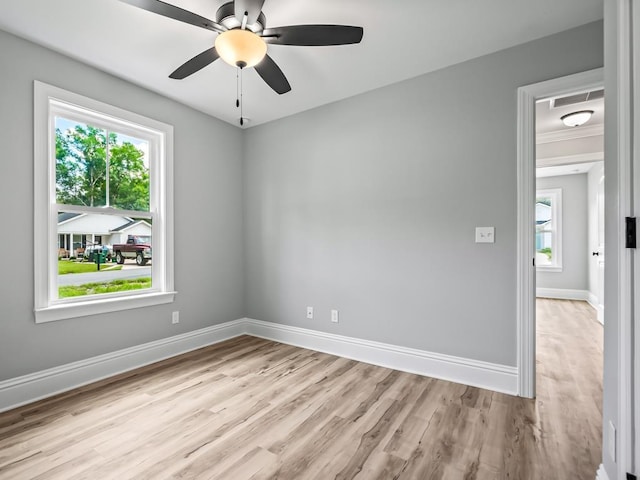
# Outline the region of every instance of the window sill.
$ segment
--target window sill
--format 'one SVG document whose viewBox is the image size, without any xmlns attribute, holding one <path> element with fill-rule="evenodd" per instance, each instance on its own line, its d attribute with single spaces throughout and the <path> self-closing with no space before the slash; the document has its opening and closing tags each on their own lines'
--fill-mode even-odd
<svg viewBox="0 0 640 480">
<path fill-rule="evenodd" d="M 36 323 L 41 323 L 113 312 L 170 303 L 173 303 L 176 292 L 161 292 L 159 293 L 152 293 L 127 297 L 114 298 L 69 304 L 58 304 L 58 305 L 35 309 L 35 319 Z"/>
<path fill-rule="evenodd" d="M 540 272 L 551 273 L 561 273 L 563 270 L 561 266 L 538 266 L 537 265 L 536 270 Z"/>
</svg>

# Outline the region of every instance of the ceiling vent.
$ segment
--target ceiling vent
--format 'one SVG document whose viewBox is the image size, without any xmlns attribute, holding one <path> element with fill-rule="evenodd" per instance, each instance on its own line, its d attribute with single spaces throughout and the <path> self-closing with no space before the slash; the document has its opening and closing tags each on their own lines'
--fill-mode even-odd
<svg viewBox="0 0 640 480">
<path fill-rule="evenodd" d="M 551 108 L 559 108 L 567 106 L 585 102 L 604 98 L 604 89 L 597 90 L 575 94 L 563 97 L 553 98 L 550 103 Z"/>
</svg>

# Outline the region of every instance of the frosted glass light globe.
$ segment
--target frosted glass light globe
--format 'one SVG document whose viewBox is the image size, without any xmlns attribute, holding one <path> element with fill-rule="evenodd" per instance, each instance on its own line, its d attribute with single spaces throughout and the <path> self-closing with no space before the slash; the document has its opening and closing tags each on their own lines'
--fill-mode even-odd
<svg viewBox="0 0 640 480">
<path fill-rule="evenodd" d="M 570 113 L 562 116 L 561 119 L 566 126 L 573 127 L 581 126 L 589 120 L 594 112 L 591 110 L 584 110 Z"/>
<path fill-rule="evenodd" d="M 266 54 L 267 50 L 267 46 L 263 39 L 249 30 L 238 29 L 227 30 L 217 36 L 215 42 L 215 48 L 220 57 L 227 63 L 233 66 L 237 66 L 243 68 L 252 67 L 260 63 Z"/>
</svg>

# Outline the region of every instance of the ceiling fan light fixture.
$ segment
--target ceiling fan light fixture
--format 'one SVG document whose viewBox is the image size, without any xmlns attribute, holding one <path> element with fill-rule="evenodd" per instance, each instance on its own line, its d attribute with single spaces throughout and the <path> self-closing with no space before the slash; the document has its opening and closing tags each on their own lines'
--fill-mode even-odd
<svg viewBox="0 0 640 480">
<path fill-rule="evenodd" d="M 570 113 L 562 116 L 561 119 L 566 126 L 571 127 L 575 127 L 580 126 L 586 123 L 590 119 L 594 112 L 593 110 L 583 110 Z"/>
<path fill-rule="evenodd" d="M 267 51 L 267 45 L 261 37 L 249 30 L 239 29 L 233 29 L 219 34 L 216 38 L 215 43 L 215 48 L 220 57 L 227 63 L 235 67 L 236 66 L 243 68 L 248 67 L 252 67 L 260 63 L 265 56 Z"/>
</svg>

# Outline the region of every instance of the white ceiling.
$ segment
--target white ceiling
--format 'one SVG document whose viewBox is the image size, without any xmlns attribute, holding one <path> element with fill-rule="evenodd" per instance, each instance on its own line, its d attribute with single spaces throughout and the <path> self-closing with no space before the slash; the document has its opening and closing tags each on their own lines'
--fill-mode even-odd
<svg viewBox="0 0 640 480">
<path fill-rule="evenodd" d="M 586 173 L 595 165 L 595 162 L 588 162 L 590 163 L 573 164 L 554 166 L 550 167 L 538 168 L 536 170 L 536 177 L 539 178 L 557 176 L 568 175 L 572 175 Z"/>
<path fill-rule="evenodd" d="M 551 99 L 541 100 L 536 103 L 536 128 L 537 160 L 536 177 L 542 177 L 585 173 L 593 166 L 593 162 L 602 161 L 604 157 L 604 99 L 599 99 L 556 108 L 551 108 Z M 589 121 L 578 127 L 566 127 L 561 119 L 563 115 L 580 110 L 590 110 L 594 112 Z"/>
<path fill-rule="evenodd" d="M 364 38 L 360 45 L 329 47 L 311 47 L 269 46 L 269 53 L 289 79 L 293 91 L 281 96 L 276 94 L 251 70 L 244 73 L 245 116 L 250 118 L 250 126 L 290 115 L 512 46 L 600 19 L 603 15 L 602 0 L 399 0 L 266 0 L 263 10 L 269 27 L 297 24 L 328 23 L 364 26 Z M 237 124 L 235 69 L 220 60 L 182 81 L 168 79 L 168 75 L 183 62 L 213 45 L 215 33 L 150 13 L 114 0 L 3 0 L 0 28 L 51 48 L 233 124 Z M 166 0 L 171 3 L 212 19 L 217 9 L 226 0 Z"/>
</svg>

